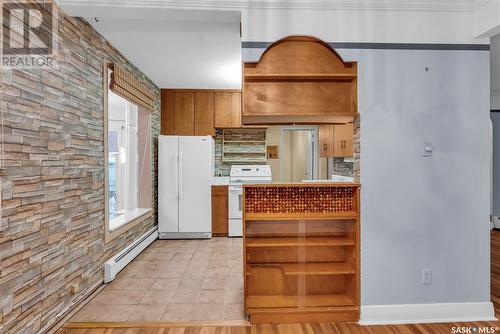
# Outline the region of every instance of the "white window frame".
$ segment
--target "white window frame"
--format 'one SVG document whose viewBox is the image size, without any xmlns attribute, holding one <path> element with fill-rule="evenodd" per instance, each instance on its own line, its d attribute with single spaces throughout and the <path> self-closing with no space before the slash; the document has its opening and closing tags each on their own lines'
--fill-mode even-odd
<svg viewBox="0 0 500 334">
<path fill-rule="evenodd" d="M 110 229 L 109 208 L 109 198 L 108 189 L 109 185 L 108 156 L 109 155 L 108 148 L 108 97 L 109 81 L 108 83 L 109 73 L 108 62 L 104 62 L 103 79 L 103 92 L 104 126 L 104 194 L 105 208 L 104 212 L 105 222 L 105 243 L 108 243 L 153 216 L 153 186 L 152 181 L 150 184 L 151 208 L 140 208 L 133 210 L 114 219 L 118 219 L 122 220 L 116 228 Z M 149 148 L 149 155 L 152 159 L 152 133 L 151 126 L 148 130 L 150 143 Z M 153 174 L 153 171 L 151 161 L 149 161 L 150 173 Z M 153 180 L 153 175 L 151 175 L 151 181 Z M 141 106 L 137 106 L 140 110 Z M 139 168 L 141 164 L 139 160 Z"/>
</svg>

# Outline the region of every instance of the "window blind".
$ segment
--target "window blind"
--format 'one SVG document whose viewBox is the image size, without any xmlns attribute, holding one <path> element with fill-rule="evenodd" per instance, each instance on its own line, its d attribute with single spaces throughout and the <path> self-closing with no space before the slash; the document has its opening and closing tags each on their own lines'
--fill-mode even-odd
<svg viewBox="0 0 500 334">
<path fill-rule="evenodd" d="M 111 71 L 110 78 L 110 89 L 116 94 L 126 99 L 140 107 L 144 108 L 151 111 L 154 107 L 154 97 L 152 93 L 129 72 L 122 68 L 112 63 L 111 62 L 108 66 Z"/>
</svg>

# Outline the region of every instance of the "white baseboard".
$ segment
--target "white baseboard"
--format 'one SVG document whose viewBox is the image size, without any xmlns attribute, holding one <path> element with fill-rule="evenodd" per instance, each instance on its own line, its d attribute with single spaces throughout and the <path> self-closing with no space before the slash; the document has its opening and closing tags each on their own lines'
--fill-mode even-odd
<svg viewBox="0 0 500 334">
<path fill-rule="evenodd" d="M 369 305 L 361 306 L 360 323 L 362 325 L 402 324 L 425 323 L 450 322 L 485 321 L 489 321 L 496 320 L 492 302 L 474 302 L 472 303 L 448 303 L 426 304 L 411 304 L 389 305 Z"/>
</svg>

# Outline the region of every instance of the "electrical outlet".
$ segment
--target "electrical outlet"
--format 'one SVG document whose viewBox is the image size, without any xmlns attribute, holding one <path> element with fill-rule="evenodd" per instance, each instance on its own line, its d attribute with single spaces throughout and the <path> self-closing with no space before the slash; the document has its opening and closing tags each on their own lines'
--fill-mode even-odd
<svg viewBox="0 0 500 334">
<path fill-rule="evenodd" d="M 427 285 L 433 284 L 432 283 L 432 270 L 430 269 L 423 269 L 422 272 L 422 284 Z"/>
</svg>

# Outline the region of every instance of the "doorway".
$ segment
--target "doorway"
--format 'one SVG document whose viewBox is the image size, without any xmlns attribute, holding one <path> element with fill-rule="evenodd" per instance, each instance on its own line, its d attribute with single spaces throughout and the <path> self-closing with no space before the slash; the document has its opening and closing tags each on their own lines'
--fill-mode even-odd
<svg viewBox="0 0 500 334">
<path fill-rule="evenodd" d="M 280 145 L 283 149 L 280 159 L 280 168 L 281 182 L 301 182 L 304 180 L 313 180 L 317 178 L 318 167 L 316 162 L 317 158 L 317 127 L 299 127 L 291 126 L 291 127 L 281 127 Z"/>
</svg>

